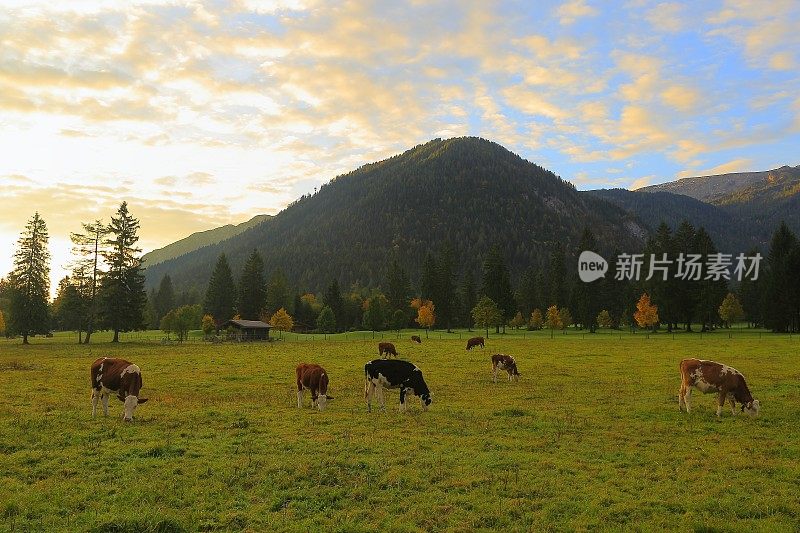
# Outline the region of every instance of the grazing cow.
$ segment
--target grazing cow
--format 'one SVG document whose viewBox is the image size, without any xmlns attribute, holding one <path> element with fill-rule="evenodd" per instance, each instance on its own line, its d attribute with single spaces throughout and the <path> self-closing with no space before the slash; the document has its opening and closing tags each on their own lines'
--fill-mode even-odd
<svg viewBox="0 0 800 533">
<path fill-rule="evenodd" d="M 466 350 L 470 350 L 474 347 L 479 346 L 484 349 L 484 338 L 482 337 L 473 337 L 475 338 L 470 338 L 467 342 Z"/>
<path fill-rule="evenodd" d="M 411 341 L 416 343 L 421 344 L 421 338 L 418 336 L 415 335 L 410 337 Z"/>
<path fill-rule="evenodd" d="M 368 362 L 365 366 L 365 397 L 369 411 L 371 411 L 371 400 L 377 389 L 381 409 L 385 409 L 384 388 L 400 388 L 400 410 L 404 411 L 406 407 L 405 397 L 408 391 L 420 398 L 423 410 L 427 410 L 432 401 L 430 391 L 424 380 L 421 370 L 410 362 L 399 360 L 387 360 L 379 359 Z"/>
<path fill-rule="evenodd" d="M 679 396 L 679 409 L 685 406 L 686 412 L 690 412 L 691 387 L 695 387 L 703 393 L 718 393 L 718 403 L 716 413 L 720 418 L 726 398 L 730 394 L 730 403 L 732 414 L 736 415 L 735 406 L 736 401 L 741 404 L 741 411 L 753 415 L 757 415 L 760 408 L 759 400 L 754 400 L 742 374 L 734 368 L 713 361 L 693 359 L 685 359 L 680 362 L 681 384 Z"/>
<path fill-rule="evenodd" d="M 385 342 L 381 342 L 378 346 L 379 352 L 379 356 L 384 357 L 385 353 L 387 358 L 389 355 L 398 356 L 397 352 L 393 343 Z"/>
<path fill-rule="evenodd" d="M 145 403 L 148 399 L 138 397 L 142 386 L 142 380 L 140 368 L 136 365 L 122 359 L 102 357 L 91 364 L 92 403 L 92 417 L 96 416 L 97 401 L 102 401 L 104 415 L 108 417 L 108 406 L 110 393 L 115 393 L 124 404 L 123 417 L 125 421 L 132 421 L 134 411 L 138 404 Z"/>
<path fill-rule="evenodd" d="M 493 379 L 496 384 L 497 380 L 497 374 L 498 370 L 504 370 L 507 372 L 509 381 L 513 380 L 518 381 L 520 376 L 517 367 L 515 359 L 512 356 L 500 354 L 495 354 L 491 356 L 492 364 Z"/>
<path fill-rule="evenodd" d="M 327 395 L 329 380 L 327 373 L 320 365 L 314 364 L 301 363 L 296 367 L 297 395 L 298 408 L 302 408 L 303 394 L 303 390 L 310 390 L 312 399 L 312 408 L 316 406 L 322 412 L 325 408 L 328 400 L 335 399 Z"/>
</svg>

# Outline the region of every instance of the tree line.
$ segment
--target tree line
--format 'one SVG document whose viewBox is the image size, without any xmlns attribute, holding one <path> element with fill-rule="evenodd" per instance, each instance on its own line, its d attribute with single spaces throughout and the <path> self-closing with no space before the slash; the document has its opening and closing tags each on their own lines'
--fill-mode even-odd
<svg viewBox="0 0 800 533">
<path fill-rule="evenodd" d="M 12 273 L 0 281 L 0 332 L 24 338 L 55 329 L 77 331 L 79 342 L 88 343 L 94 330 L 113 330 L 115 343 L 120 333 L 150 327 L 176 333 L 181 341 L 191 328 L 217 332 L 230 318 L 267 321 L 280 330 L 335 332 L 362 329 L 377 331 L 410 327 L 483 329 L 515 327 L 563 329 L 571 325 L 594 333 L 598 327 L 618 328 L 629 326 L 707 331 L 744 318 L 752 327 L 763 326 L 777 332 L 797 332 L 800 326 L 800 241 L 784 223 L 775 231 L 759 277 L 732 283 L 725 279 L 684 280 L 674 275 L 675 263 L 667 267 L 666 280 L 659 277 L 625 280 L 610 273 L 588 284 L 579 280 L 577 270 L 567 268 L 580 251 L 603 249 L 591 230 L 586 227 L 576 250 L 568 250 L 556 245 L 545 261 L 526 270 L 514 286 L 502 248 L 494 244 L 482 260 L 479 274 L 476 278 L 450 243 L 427 253 L 421 261 L 419 278 L 414 281 L 396 259 L 388 264 L 380 287 L 353 285 L 344 291 L 335 276 L 321 295 L 294 289 L 280 267 L 267 274 L 264 259 L 255 248 L 236 277 L 224 253 L 219 255 L 202 297 L 191 293 L 176 294 L 170 276 L 164 275 L 158 289 L 145 294 L 138 235 L 139 221 L 130 214 L 124 201 L 108 224 L 99 220 L 82 224 L 82 232 L 71 234 L 75 257 L 71 274 L 60 281 L 56 298 L 49 304 L 49 261 L 47 226 L 37 212 L 29 221 L 17 242 Z M 718 251 L 708 233 L 684 220 L 675 230 L 663 223 L 645 245 L 643 271 L 650 269 L 649 259 L 683 253 L 714 254 Z"/>
</svg>

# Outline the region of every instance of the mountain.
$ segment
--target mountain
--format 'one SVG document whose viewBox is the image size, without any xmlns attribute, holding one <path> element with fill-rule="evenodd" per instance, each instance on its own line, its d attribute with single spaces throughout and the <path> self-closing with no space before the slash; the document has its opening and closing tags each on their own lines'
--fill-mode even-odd
<svg viewBox="0 0 800 533">
<path fill-rule="evenodd" d="M 145 265 L 150 266 L 172 259 L 209 245 L 215 244 L 239 234 L 269 219 L 272 215 L 258 215 L 245 222 L 237 225 L 229 224 L 221 227 L 194 233 L 189 236 L 168 245 L 145 254 L 143 258 Z"/>
<path fill-rule="evenodd" d="M 316 194 L 301 197 L 270 220 L 223 241 L 150 266 L 146 270 L 148 288 L 154 286 L 168 273 L 178 289 L 193 287 L 203 291 L 219 254 L 225 252 L 236 276 L 253 248 L 261 252 L 268 272 L 281 267 L 292 284 L 304 290 L 321 291 L 336 277 L 343 288 L 355 282 L 372 288 L 381 285 L 390 262 L 395 258 L 415 280 L 427 252 L 438 253 L 446 242 L 452 243 L 463 270 L 477 273 L 491 244 L 500 243 L 514 277 L 530 265 L 542 264 L 557 245 L 563 246 L 568 255 L 574 252 L 584 228 L 589 227 L 606 249 L 640 249 L 647 232 L 635 217 L 605 200 L 581 193 L 553 173 L 523 159 L 495 143 L 479 138 L 461 138 L 445 140 L 437 139 L 380 162 L 365 165 L 322 186 Z"/>
<path fill-rule="evenodd" d="M 620 189 L 602 189 L 583 192 L 612 203 L 636 216 L 653 232 L 663 221 L 674 229 L 685 219 L 697 227 L 704 227 L 720 250 L 731 253 L 748 251 L 755 247 L 763 247 L 765 243 L 761 235 L 762 231 L 754 229 L 754 225 L 741 220 L 721 207 L 709 204 L 688 196 L 658 190 L 650 193 Z"/>
<path fill-rule="evenodd" d="M 645 187 L 635 192 L 648 193 L 666 192 L 686 195 L 718 207 L 731 216 L 739 223 L 747 226 L 746 231 L 750 237 L 763 244 L 769 241 L 772 234 L 781 221 L 785 221 L 793 231 L 800 232 L 800 167 L 785 166 L 768 171 L 718 175 L 687 178 L 667 183 Z"/>
</svg>

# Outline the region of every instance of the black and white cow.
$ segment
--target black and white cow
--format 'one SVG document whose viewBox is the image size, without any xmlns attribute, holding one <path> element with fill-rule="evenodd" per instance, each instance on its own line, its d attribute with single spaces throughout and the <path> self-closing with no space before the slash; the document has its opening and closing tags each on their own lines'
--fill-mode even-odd
<svg viewBox="0 0 800 533">
<path fill-rule="evenodd" d="M 145 403 L 148 399 L 138 397 L 142 386 L 142 380 L 140 368 L 136 365 L 122 359 L 110 358 L 103 357 L 95 361 L 91 366 L 92 404 L 92 418 L 96 415 L 97 402 L 101 400 L 105 416 L 108 416 L 108 406 L 110 394 L 115 393 L 124 404 L 123 417 L 125 421 L 132 421 L 134 411 L 138 404 Z"/>
<path fill-rule="evenodd" d="M 371 411 L 371 400 L 377 389 L 379 401 L 382 409 L 385 409 L 384 389 L 400 388 L 400 411 L 406 410 L 406 394 L 410 392 L 420 398 L 423 410 L 427 410 L 432 401 L 430 391 L 424 380 L 421 370 L 410 362 L 399 360 L 389 360 L 379 359 L 368 362 L 365 366 L 365 397 L 369 411 Z"/>
</svg>

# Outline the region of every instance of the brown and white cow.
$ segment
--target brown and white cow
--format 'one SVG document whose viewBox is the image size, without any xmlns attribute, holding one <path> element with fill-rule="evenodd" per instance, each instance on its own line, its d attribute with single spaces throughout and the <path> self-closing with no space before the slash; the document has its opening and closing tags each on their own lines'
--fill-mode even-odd
<svg viewBox="0 0 800 533">
<path fill-rule="evenodd" d="M 716 416 L 720 416 L 727 397 L 730 395 L 730 403 L 732 414 L 736 415 L 735 406 L 736 401 L 741 404 L 741 410 L 751 415 L 757 415 L 761 406 L 758 400 L 753 399 L 743 376 L 740 372 L 729 366 L 709 360 L 683 359 L 680 364 L 681 382 L 679 397 L 679 409 L 686 408 L 686 413 L 690 412 L 691 387 L 695 387 L 703 393 L 718 393 L 718 402 Z"/>
<path fill-rule="evenodd" d="M 493 379 L 496 384 L 497 380 L 497 374 L 498 370 L 504 370 L 507 372 L 509 381 L 513 380 L 518 382 L 520 375 L 517 368 L 515 359 L 511 356 L 502 354 L 495 354 L 491 356 Z"/>
<path fill-rule="evenodd" d="M 482 337 L 476 337 L 468 339 L 466 347 L 466 350 L 470 350 L 474 347 L 479 346 L 484 349 L 484 338 Z"/>
<path fill-rule="evenodd" d="M 327 395 L 329 380 L 328 375 L 324 368 L 317 364 L 300 363 L 296 368 L 297 394 L 297 400 L 298 408 L 302 408 L 303 398 L 303 390 L 310 390 L 312 401 L 312 408 L 316 406 L 322 412 L 325 408 L 328 400 L 335 399 Z"/>
<path fill-rule="evenodd" d="M 379 356 L 384 357 L 385 353 L 387 358 L 389 355 L 398 356 L 396 349 L 393 343 L 385 342 L 381 342 L 378 346 L 379 352 Z"/>
<path fill-rule="evenodd" d="M 142 380 L 140 368 L 131 362 L 122 359 L 102 357 L 92 363 L 91 368 L 92 400 L 92 417 L 96 416 L 97 401 L 102 401 L 104 415 L 108 417 L 108 406 L 110 394 L 114 392 L 124 404 L 123 417 L 125 421 L 132 421 L 134 411 L 138 405 L 146 402 L 148 398 L 139 398 L 139 394 L 142 387 Z"/>
<path fill-rule="evenodd" d="M 421 344 L 421 339 L 419 336 L 415 335 L 413 336 L 411 336 L 410 339 L 411 341 L 416 343 Z"/>
</svg>

